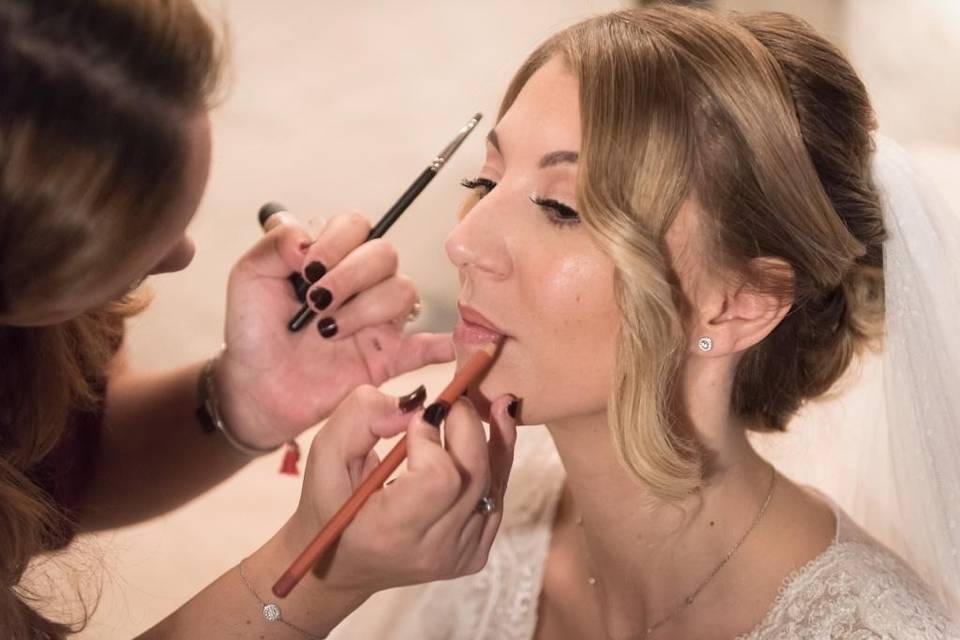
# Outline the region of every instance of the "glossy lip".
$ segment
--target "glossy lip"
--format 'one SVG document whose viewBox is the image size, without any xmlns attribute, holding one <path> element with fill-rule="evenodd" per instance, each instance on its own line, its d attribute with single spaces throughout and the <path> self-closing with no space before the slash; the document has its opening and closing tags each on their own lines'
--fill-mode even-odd
<svg viewBox="0 0 960 640">
<path fill-rule="evenodd" d="M 495 324 L 476 310 L 469 306 L 463 303 L 458 303 L 458 309 L 461 319 L 464 323 L 484 329 L 507 338 L 507 334 Z"/>
<path fill-rule="evenodd" d="M 500 344 L 508 337 L 498 326 L 474 309 L 463 303 L 458 303 L 458 310 L 461 318 L 453 332 L 453 339 L 455 343 L 463 346 L 484 344 L 492 342 Z"/>
</svg>

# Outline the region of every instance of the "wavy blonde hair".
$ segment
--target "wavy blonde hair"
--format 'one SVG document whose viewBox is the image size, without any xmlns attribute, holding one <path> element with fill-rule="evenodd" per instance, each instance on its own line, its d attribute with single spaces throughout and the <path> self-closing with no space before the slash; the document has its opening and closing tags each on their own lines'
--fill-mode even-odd
<svg viewBox="0 0 960 640">
<path fill-rule="evenodd" d="M 579 23 L 553 36 L 533 52 L 512 80 L 500 108 L 502 118 L 529 78 L 550 59 L 559 56 L 579 81 L 582 134 L 577 197 L 583 222 L 615 264 L 615 296 L 622 318 L 608 414 L 615 445 L 625 467 L 664 500 L 679 500 L 699 490 L 704 479 L 705 453 L 689 432 L 676 392 L 682 358 L 690 341 L 685 303 L 666 253 L 665 235 L 683 201 L 694 197 L 706 213 L 701 232 L 712 265 L 771 293 L 794 300 L 790 313 L 765 340 L 748 351 L 738 365 L 731 402 L 734 412 L 755 430 L 783 430 L 801 403 L 825 393 L 847 368 L 855 354 L 878 337 L 883 310 L 882 263 L 883 224 L 878 197 L 868 174 L 875 120 L 864 86 L 842 54 L 801 20 L 784 14 L 724 15 L 694 8 L 659 6 L 604 15 Z M 759 257 L 775 257 L 788 263 L 793 273 L 755 269 Z"/>
</svg>

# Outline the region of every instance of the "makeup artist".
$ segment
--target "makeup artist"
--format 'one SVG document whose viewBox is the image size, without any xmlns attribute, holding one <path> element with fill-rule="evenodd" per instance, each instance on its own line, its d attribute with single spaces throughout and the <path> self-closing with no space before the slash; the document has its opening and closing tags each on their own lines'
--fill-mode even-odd
<svg viewBox="0 0 960 640">
<path fill-rule="evenodd" d="M 314 239 L 286 215 L 234 266 L 229 279 L 224 351 L 211 359 L 154 377 L 128 371 L 123 351 L 124 320 L 143 308 L 135 289 L 148 275 L 184 269 L 194 250 L 184 231 L 196 212 L 207 180 L 211 143 L 207 104 L 216 85 L 219 61 L 211 30 L 189 0 L 0 0 L 0 618 L 0 636 L 7 638 L 62 638 L 72 631 L 19 586 L 30 559 L 64 547 L 79 533 L 134 523 L 172 510 L 226 479 L 258 453 L 269 452 L 332 413 L 310 448 L 299 509 L 271 540 L 142 637 L 149 638 L 226 637 L 319 638 L 375 590 L 477 571 L 483 564 L 499 520 L 499 511 L 483 516 L 474 509 L 480 496 L 502 494 L 512 457 L 513 429 L 505 395 L 493 404 L 494 427 L 488 444 L 470 403 L 460 400 L 447 416 L 446 447 L 421 411 L 423 388 L 404 398 L 389 397 L 372 388 L 395 375 L 454 357 L 448 335 L 405 335 L 402 326 L 418 299 L 411 281 L 397 273 L 397 253 L 382 240 L 364 243 L 370 225 L 359 215 L 334 216 Z M 305 579 L 281 604 L 280 619 L 264 608 L 272 582 L 378 461 L 371 448 L 380 437 L 408 432 L 408 472 L 370 499 L 341 540 L 330 561 Z M 287 278 L 294 271 L 313 284 L 307 296 L 319 317 L 310 330 L 291 334 L 284 325 L 299 305 Z"/>
</svg>

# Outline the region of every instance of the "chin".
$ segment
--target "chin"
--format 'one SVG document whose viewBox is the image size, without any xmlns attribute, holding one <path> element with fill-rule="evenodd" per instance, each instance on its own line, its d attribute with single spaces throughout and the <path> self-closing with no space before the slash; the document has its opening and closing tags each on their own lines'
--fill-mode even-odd
<svg viewBox="0 0 960 640">
<path fill-rule="evenodd" d="M 511 393 L 508 386 L 488 378 L 478 386 L 474 385 L 468 388 L 466 395 L 472 403 L 483 421 L 491 423 L 491 402 L 504 394 Z M 543 416 L 539 415 L 535 408 L 537 400 L 517 390 L 516 394 L 521 400 L 517 426 L 532 425 L 538 425 L 544 422 Z"/>
<path fill-rule="evenodd" d="M 557 406 L 558 401 L 562 405 L 564 398 L 551 393 L 544 393 L 545 388 L 550 388 L 549 384 L 544 385 L 542 377 L 533 373 L 535 368 L 522 352 L 513 351 L 509 342 L 500 353 L 490 369 L 478 384 L 471 385 L 465 394 L 475 407 L 482 420 L 489 423 L 491 419 L 491 402 L 505 394 L 512 394 L 521 399 L 521 407 L 517 425 L 537 425 L 564 417 L 563 406 Z M 463 366 L 477 349 L 470 344 L 456 344 L 458 367 Z"/>
</svg>

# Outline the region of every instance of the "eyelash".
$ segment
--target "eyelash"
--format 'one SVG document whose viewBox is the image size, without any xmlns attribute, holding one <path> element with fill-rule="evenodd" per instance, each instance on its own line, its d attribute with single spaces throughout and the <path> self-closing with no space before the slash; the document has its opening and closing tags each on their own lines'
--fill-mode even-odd
<svg viewBox="0 0 960 640">
<path fill-rule="evenodd" d="M 545 211 L 549 222 L 558 227 L 570 227 L 580 223 L 580 216 L 574 209 L 556 200 L 530 196 L 530 201 Z M 478 200 L 488 195 L 498 184 L 488 178 L 478 177 L 472 179 L 466 178 L 462 180 L 461 185 L 468 189 L 477 191 Z"/>
</svg>

